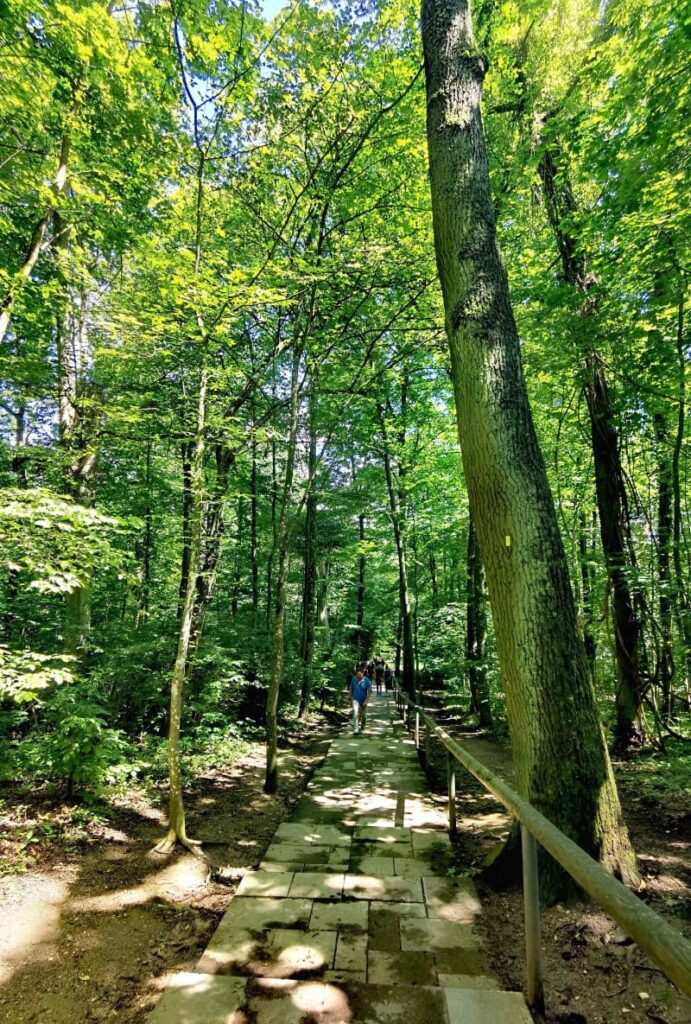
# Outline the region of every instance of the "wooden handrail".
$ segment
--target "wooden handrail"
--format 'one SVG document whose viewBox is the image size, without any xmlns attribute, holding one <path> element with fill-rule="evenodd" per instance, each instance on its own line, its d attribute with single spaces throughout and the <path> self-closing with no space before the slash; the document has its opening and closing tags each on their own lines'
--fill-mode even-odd
<svg viewBox="0 0 691 1024">
<path fill-rule="evenodd" d="M 426 711 L 396 687 L 397 696 L 419 715 L 449 753 L 459 762 L 491 793 L 503 804 L 512 815 L 550 854 L 592 899 L 610 915 L 664 973 L 683 994 L 691 996 L 691 943 L 613 876 L 528 802 L 465 749 L 428 715 Z"/>
</svg>

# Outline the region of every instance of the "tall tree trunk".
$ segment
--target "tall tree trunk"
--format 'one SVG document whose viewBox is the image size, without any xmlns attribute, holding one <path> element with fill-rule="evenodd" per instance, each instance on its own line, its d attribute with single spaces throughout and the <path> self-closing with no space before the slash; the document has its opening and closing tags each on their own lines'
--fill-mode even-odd
<svg viewBox="0 0 691 1024">
<path fill-rule="evenodd" d="M 490 698 L 490 692 L 486 667 L 484 662 L 487 625 L 486 597 L 484 572 L 478 546 L 475 528 L 471 518 L 469 522 L 466 565 L 467 579 L 467 610 L 466 657 L 471 698 L 471 710 L 478 715 L 480 727 L 491 731 L 493 727 Z"/>
<path fill-rule="evenodd" d="M 272 439 L 270 444 L 271 458 L 271 488 L 270 503 L 272 531 L 271 547 L 266 562 L 266 628 L 268 634 L 272 613 L 273 589 L 274 585 L 273 576 L 274 559 L 276 554 L 278 539 L 277 494 L 277 453 L 276 442 Z M 273 395 L 275 401 L 275 389 Z"/>
<path fill-rule="evenodd" d="M 144 534 L 141 543 L 140 552 L 142 577 L 139 591 L 135 621 L 136 630 L 148 616 L 150 603 L 151 573 L 151 566 L 153 543 L 152 519 L 153 515 L 151 490 L 152 484 L 152 443 L 149 437 L 146 444 L 145 482 Z"/>
<path fill-rule="evenodd" d="M 180 580 L 178 592 L 178 605 L 177 614 L 178 622 L 182 617 L 184 604 L 190 573 L 190 546 L 192 497 L 191 474 L 192 459 L 194 450 L 194 442 L 188 438 L 183 441 L 180 448 L 182 479 L 182 510 L 181 523 L 182 543 Z"/>
<path fill-rule="evenodd" d="M 94 488 L 97 452 L 96 425 L 98 414 L 97 396 L 88 383 L 91 355 L 86 319 L 88 295 L 82 290 L 79 294 L 71 284 L 68 263 L 72 227 L 54 210 L 56 228 L 55 247 L 61 291 L 57 309 L 56 336 L 58 379 L 58 433 L 65 491 L 81 504 L 92 505 L 95 498 Z M 67 594 L 65 610 L 65 647 L 69 653 L 83 657 L 88 652 L 91 623 L 91 580 L 82 578 L 82 582 Z"/>
<path fill-rule="evenodd" d="M 415 517 L 413 512 L 411 538 L 411 547 L 413 563 L 412 568 L 412 580 L 413 584 L 412 591 L 413 597 L 412 620 L 414 663 L 415 678 L 418 678 L 420 669 L 418 637 L 418 619 L 419 597 L 418 555 L 417 532 Z"/>
<path fill-rule="evenodd" d="M 237 505 L 233 581 L 231 596 L 231 605 L 230 610 L 233 617 L 237 616 L 239 605 L 239 597 L 242 574 L 242 551 L 245 513 L 243 495 L 238 497 Z"/>
<path fill-rule="evenodd" d="M 212 598 L 221 551 L 225 524 L 224 517 L 224 505 L 229 483 L 230 470 L 235 460 L 235 453 L 224 444 L 216 444 L 215 449 L 216 474 L 214 487 L 202 516 L 202 528 L 199 565 L 195 567 L 196 581 L 196 596 L 193 614 L 190 647 L 190 656 L 194 655 L 199 645 L 207 612 Z"/>
<path fill-rule="evenodd" d="M 406 499 L 405 490 L 401 477 L 401 466 L 395 478 L 383 407 L 378 404 L 377 409 L 383 440 L 383 460 L 390 507 L 390 513 L 399 570 L 399 598 L 401 633 L 401 643 L 400 648 L 402 664 L 401 680 L 402 688 L 410 697 L 416 696 L 416 683 L 413 620 L 407 563 L 406 540 Z"/>
<path fill-rule="evenodd" d="M 440 605 L 439 598 L 439 594 L 437 576 L 437 565 L 434 551 L 430 548 L 428 556 L 428 562 L 430 575 L 430 579 L 432 591 L 432 602 L 434 610 L 438 610 Z"/>
<path fill-rule="evenodd" d="M 358 517 L 358 536 L 359 540 L 358 553 L 358 584 L 356 598 L 356 662 L 361 663 L 366 655 L 363 628 L 364 622 L 366 565 L 365 544 L 365 513 L 360 513 Z"/>
<path fill-rule="evenodd" d="M 276 536 L 277 569 L 273 605 L 271 673 L 266 703 L 266 770 L 264 793 L 275 794 L 278 787 L 278 759 L 277 726 L 278 702 L 284 662 L 284 639 L 286 591 L 289 557 L 289 518 L 296 454 L 299 408 L 299 372 L 302 350 L 296 345 L 293 355 L 291 378 L 289 428 L 284 481 L 280 511 L 278 517 Z"/>
<path fill-rule="evenodd" d="M 629 581 L 633 567 L 631 563 L 630 527 L 623 472 L 607 383 L 598 357 L 592 353 L 588 358 L 589 370 L 586 393 L 590 419 L 601 535 L 612 595 L 612 613 L 615 631 L 614 639 L 618 681 L 614 733 L 614 748 L 620 752 L 627 748 L 636 730 L 640 712 L 644 687 L 641 659 L 642 626 L 636 608 L 640 603 L 640 595 L 632 590 Z"/>
<path fill-rule="evenodd" d="M 672 600 L 674 588 L 670 570 L 670 558 L 672 546 L 673 522 L 672 508 L 673 500 L 672 465 L 668 450 L 669 439 L 666 421 L 663 413 L 657 413 L 653 416 L 658 450 L 657 455 L 658 468 L 657 551 L 659 627 L 659 651 L 655 676 L 662 690 L 662 718 L 668 721 L 672 716 L 673 693 L 672 686 L 675 670 L 672 646 Z"/>
<path fill-rule="evenodd" d="M 400 610 L 400 602 L 399 604 L 399 614 L 397 626 L 395 646 L 395 675 L 399 681 L 401 676 L 402 654 L 402 649 L 403 627 L 402 616 Z"/>
<path fill-rule="evenodd" d="M 675 343 L 678 369 L 678 392 L 677 421 L 672 458 L 673 524 L 673 537 L 672 550 L 675 587 L 673 604 L 679 631 L 684 648 L 685 671 L 687 688 L 691 679 L 691 605 L 682 566 L 682 500 L 680 472 L 680 463 L 685 434 L 686 402 L 685 394 L 686 358 L 684 338 L 684 290 L 682 286 L 679 293 L 677 312 L 677 327 Z"/>
<path fill-rule="evenodd" d="M 318 628 L 328 631 L 330 628 L 329 621 L 328 598 L 328 591 L 330 568 L 329 562 L 323 557 L 317 559 L 317 624 Z"/>
<path fill-rule="evenodd" d="M 176 655 L 172 673 L 169 718 L 168 747 L 169 789 L 169 819 L 167 835 L 156 847 L 157 852 L 169 853 L 177 842 L 195 852 L 198 844 L 187 837 L 183 800 L 180 758 L 180 730 L 182 714 L 184 688 L 188 665 L 195 607 L 197 596 L 197 570 L 201 556 L 205 449 L 206 409 L 208 382 L 208 370 L 205 362 L 200 371 L 199 390 L 195 431 L 190 467 L 189 557 L 191 568 L 187 575 L 187 581 L 179 627 Z"/>
<path fill-rule="evenodd" d="M 486 573 L 513 745 L 517 784 L 521 794 L 610 870 L 630 882 L 638 882 L 635 859 L 622 818 L 614 778 L 601 729 L 552 497 L 530 410 L 506 275 L 498 251 L 481 114 L 481 93 L 487 62 L 475 47 L 469 3 L 465 0 L 422 0 L 422 21 L 427 93 L 427 128 L 435 244 L 445 309 L 461 449 L 470 502 Z M 553 860 L 542 857 L 541 888 L 547 900 L 569 885 Z"/>
<path fill-rule="evenodd" d="M 256 427 L 253 415 L 251 450 L 250 491 L 250 528 L 249 551 L 251 586 L 251 620 L 252 628 L 250 672 L 256 672 L 257 654 L 257 633 L 259 622 L 259 600 L 260 602 L 258 551 L 258 507 Z"/>
<path fill-rule="evenodd" d="M 304 718 L 309 708 L 312 686 L 315 633 L 315 612 L 317 577 L 317 501 L 315 476 L 317 471 L 317 434 L 316 401 L 313 384 L 309 398 L 309 438 L 308 467 L 309 489 L 305 504 L 304 575 L 301 633 L 301 656 L 302 670 L 301 693 L 298 714 L 298 718 Z"/>
<path fill-rule="evenodd" d="M 595 677 L 596 644 L 593 628 L 594 617 L 593 612 L 593 590 L 592 573 L 590 563 L 590 547 L 588 533 L 588 526 L 585 513 L 581 512 L 579 516 L 579 557 L 581 581 L 581 627 L 587 659 L 593 681 Z"/>
<path fill-rule="evenodd" d="M 603 363 L 587 338 L 585 344 L 585 394 L 589 415 L 597 497 L 603 551 L 610 581 L 615 638 L 615 658 L 617 671 L 616 711 L 614 733 L 614 747 L 621 751 L 627 748 L 637 728 L 644 689 L 644 676 L 642 650 L 642 627 L 637 610 L 642 604 L 641 597 L 632 587 L 630 580 L 634 578 L 633 547 L 625 483 L 621 463 L 619 438 L 616 430 L 609 389 Z M 588 271 L 576 240 L 565 225 L 578 209 L 563 157 L 555 144 L 545 145 L 538 169 L 542 184 L 548 218 L 554 233 L 564 281 L 584 296 L 578 328 L 579 335 L 590 329 L 588 323 L 596 312 L 596 302 L 587 295 L 596 281 Z"/>
</svg>

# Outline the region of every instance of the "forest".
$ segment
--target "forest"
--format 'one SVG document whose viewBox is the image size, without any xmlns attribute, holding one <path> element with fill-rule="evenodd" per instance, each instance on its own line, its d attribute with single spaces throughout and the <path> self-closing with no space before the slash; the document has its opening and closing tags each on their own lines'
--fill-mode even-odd
<svg viewBox="0 0 691 1024">
<path fill-rule="evenodd" d="M 429 707 L 460 734 L 485 738 L 506 755 L 518 791 L 605 867 L 638 891 L 651 857 L 675 875 L 656 906 L 682 927 L 691 910 L 691 443 L 688 392 L 690 18 L 682 6 L 664 0 L 0 0 L 0 872 L 15 883 L 57 859 L 80 859 L 132 800 L 149 801 L 156 826 L 146 835 L 161 857 L 186 847 L 198 862 L 209 855 L 185 820 L 200 778 L 252 756 L 256 797 L 274 805 L 307 773 L 316 740 L 343 727 L 353 668 L 380 654 L 392 667 L 404 694 Z M 563 875 L 541 861 L 545 899 L 554 904 L 566 893 Z M 641 848 L 633 811 L 659 818 L 657 838 Z M 498 862 L 510 873 L 516 845 L 510 837 Z M 295 748 L 301 765 L 283 770 L 280 751 Z M 668 865 L 654 842 L 676 842 Z"/>
</svg>

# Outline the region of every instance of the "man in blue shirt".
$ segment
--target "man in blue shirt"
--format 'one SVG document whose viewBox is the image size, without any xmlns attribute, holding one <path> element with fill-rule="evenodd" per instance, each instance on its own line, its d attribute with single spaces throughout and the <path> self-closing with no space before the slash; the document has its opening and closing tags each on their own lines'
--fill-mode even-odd
<svg viewBox="0 0 691 1024">
<path fill-rule="evenodd" d="M 353 734 L 364 731 L 366 720 L 366 706 L 371 693 L 371 682 L 368 676 L 363 674 L 359 669 L 351 679 L 349 686 L 352 699 L 353 715 Z"/>
</svg>

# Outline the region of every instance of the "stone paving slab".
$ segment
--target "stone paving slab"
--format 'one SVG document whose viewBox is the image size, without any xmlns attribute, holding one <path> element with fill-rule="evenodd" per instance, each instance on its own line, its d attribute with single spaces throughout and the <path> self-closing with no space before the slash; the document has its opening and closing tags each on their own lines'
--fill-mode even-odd
<svg viewBox="0 0 691 1024">
<path fill-rule="evenodd" d="M 339 898 L 343 892 L 345 873 L 325 873 L 310 871 L 294 875 L 289 892 L 290 897 L 300 897 L 312 899 L 326 899 L 331 900 Z"/>
<path fill-rule="evenodd" d="M 205 973 L 180 973 L 173 977 L 148 1020 L 149 1024 L 230 1024 L 242 1024 L 241 1009 L 245 1002 L 245 978 L 218 977 Z"/>
<path fill-rule="evenodd" d="M 404 918 L 401 922 L 401 949 L 406 950 L 435 951 L 441 949 L 474 949 L 479 947 L 478 939 L 471 925 L 437 919 L 418 919 Z"/>
<path fill-rule="evenodd" d="M 376 698 L 371 706 L 368 731 L 362 736 L 338 736 L 288 822 L 281 824 L 258 869 L 246 874 L 194 972 L 174 976 L 149 1020 L 155 1024 L 526 1024 L 530 1020 L 520 994 L 499 991 L 474 924 L 482 910 L 472 881 L 447 877 L 454 858 L 448 835 L 445 800 L 429 794 L 413 743 L 389 720 L 394 708 L 391 700 Z"/>
<path fill-rule="evenodd" d="M 276 840 L 284 842 L 298 841 L 303 844 L 334 847 L 341 846 L 350 847 L 352 839 L 350 834 L 336 826 L 302 824 L 295 822 L 285 822 L 280 824 L 276 833 Z"/>
<path fill-rule="evenodd" d="M 246 873 L 236 891 L 236 897 L 254 896 L 275 897 L 287 897 L 294 877 L 293 872 L 271 872 L 258 871 Z"/>
<path fill-rule="evenodd" d="M 474 989 L 443 988 L 449 1024 L 467 1024 L 471 1021 L 484 1021 L 498 1024 L 532 1024 L 532 1018 L 520 993 Z"/>
<path fill-rule="evenodd" d="M 423 902 L 422 886 L 419 879 L 409 879 L 392 876 L 376 877 L 369 875 L 345 874 L 343 893 L 355 898 L 380 901 L 411 902 Z"/>
<path fill-rule="evenodd" d="M 368 932 L 369 903 L 359 901 L 329 903 L 315 900 L 309 922 L 310 930 L 338 930 L 339 935 L 355 935 Z"/>
</svg>

